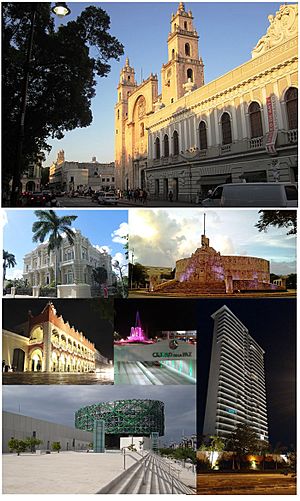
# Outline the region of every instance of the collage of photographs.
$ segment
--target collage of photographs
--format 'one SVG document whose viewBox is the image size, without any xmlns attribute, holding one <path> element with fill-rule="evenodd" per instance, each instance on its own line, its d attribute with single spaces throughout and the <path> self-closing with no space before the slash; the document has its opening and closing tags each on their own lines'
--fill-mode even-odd
<svg viewBox="0 0 300 501">
<path fill-rule="evenodd" d="M 1 206 L 3 262 L 2 292 L 2 494 L 59 494 L 296 495 L 296 380 L 298 144 L 298 4 L 269 2 L 80 2 L 2 2 L 2 133 Z"/>
</svg>

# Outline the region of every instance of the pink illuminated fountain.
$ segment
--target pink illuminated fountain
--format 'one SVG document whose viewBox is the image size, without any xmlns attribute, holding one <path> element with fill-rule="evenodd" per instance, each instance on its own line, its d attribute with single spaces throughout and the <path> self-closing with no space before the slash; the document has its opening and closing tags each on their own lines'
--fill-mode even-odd
<svg viewBox="0 0 300 501">
<path fill-rule="evenodd" d="M 135 326 L 131 327 L 130 334 L 126 339 L 122 339 L 119 341 L 115 341 L 115 344 L 121 344 L 121 345 L 133 343 L 138 344 L 152 344 L 155 342 L 154 341 L 148 338 L 142 328 L 141 323 L 139 312 L 137 310 L 136 317 Z"/>
</svg>

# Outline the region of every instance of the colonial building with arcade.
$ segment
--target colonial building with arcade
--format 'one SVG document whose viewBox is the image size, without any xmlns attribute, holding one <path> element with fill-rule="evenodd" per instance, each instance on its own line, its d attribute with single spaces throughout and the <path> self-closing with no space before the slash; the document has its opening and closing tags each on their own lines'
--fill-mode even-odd
<svg viewBox="0 0 300 501">
<path fill-rule="evenodd" d="M 168 61 L 161 68 L 161 93 L 158 92 L 158 78 L 156 74 L 152 74 L 138 86 L 135 72 L 128 59 L 121 71 L 118 87 L 118 98 L 115 108 L 115 168 L 117 188 L 124 189 L 139 187 L 148 190 L 153 199 L 166 199 L 171 190 L 174 200 L 197 202 L 220 183 L 245 181 L 250 182 L 297 181 L 297 158 L 298 130 L 297 116 L 298 98 L 298 4 L 282 4 L 277 12 L 268 16 L 269 26 L 265 35 L 258 40 L 253 40 L 253 48 L 250 60 L 207 84 L 204 80 L 204 63 L 199 55 L 198 36 L 191 10 L 187 11 L 181 1 L 176 13 L 171 16 L 171 27 L 168 39 Z"/>
<path fill-rule="evenodd" d="M 17 371 L 60 372 L 71 372 L 76 373 L 88 372 L 94 370 L 96 366 L 95 361 L 97 351 L 94 344 L 87 339 L 82 332 L 80 332 L 73 327 L 58 314 L 53 304 L 49 302 L 39 315 L 34 316 L 29 312 L 25 330 L 22 335 L 16 332 L 12 332 L 7 330 L 3 330 L 3 358 L 8 366 Z"/>
</svg>

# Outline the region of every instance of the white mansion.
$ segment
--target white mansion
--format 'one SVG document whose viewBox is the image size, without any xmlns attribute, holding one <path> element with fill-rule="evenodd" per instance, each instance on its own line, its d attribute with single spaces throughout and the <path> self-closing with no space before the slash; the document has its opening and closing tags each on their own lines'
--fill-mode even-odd
<svg viewBox="0 0 300 501">
<path fill-rule="evenodd" d="M 92 270 L 103 266 L 107 272 L 107 279 L 106 286 L 110 287 L 113 283 L 114 277 L 112 270 L 111 256 L 107 252 L 99 250 L 91 244 L 87 238 L 83 236 L 79 230 L 75 230 L 75 237 L 73 246 L 69 244 L 67 237 L 64 237 L 61 247 L 55 252 L 48 253 L 48 242 L 42 243 L 31 252 L 25 255 L 23 277 L 29 283 L 27 284 L 35 289 L 42 287 L 48 286 L 55 281 L 55 268 L 57 271 L 58 297 L 90 297 L 90 289 L 94 284 L 93 275 Z M 56 263 L 56 255 L 57 257 L 57 266 Z"/>
</svg>

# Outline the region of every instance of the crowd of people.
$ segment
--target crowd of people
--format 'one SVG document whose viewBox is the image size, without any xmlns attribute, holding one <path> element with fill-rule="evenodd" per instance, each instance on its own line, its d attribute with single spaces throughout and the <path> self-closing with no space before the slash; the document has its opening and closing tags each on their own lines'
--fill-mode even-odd
<svg viewBox="0 0 300 501">
<path fill-rule="evenodd" d="M 122 192 L 119 190 L 117 190 L 117 194 L 119 198 L 124 198 L 128 200 L 129 201 L 139 202 L 145 204 L 149 198 L 149 193 L 147 190 L 139 188 L 135 188 L 137 189 L 129 189 Z"/>
</svg>

